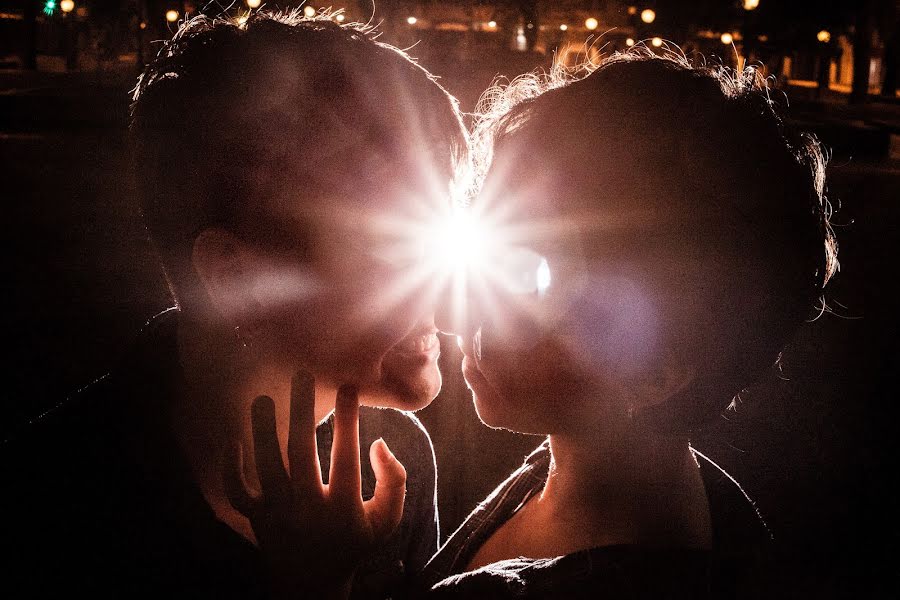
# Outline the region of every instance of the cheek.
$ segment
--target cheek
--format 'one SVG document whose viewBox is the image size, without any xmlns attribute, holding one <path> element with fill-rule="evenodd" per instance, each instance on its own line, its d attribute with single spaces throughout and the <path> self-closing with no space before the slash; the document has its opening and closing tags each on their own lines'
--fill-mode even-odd
<svg viewBox="0 0 900 600">
<path fill-rule="evenodd" d="M 614 379 L 626 380 L 654 369 L 660 348 L 663 324 L 659 308 L 661 300 L 658 292 L 653 290 L 652 280 L 634 275 L 608 274 L 595 273 L 582 277 L 568 296 L 564 314 L 556 326 L 556 338 L 574 364 L 592 378 L 607 381 Z"/>
<path fill-rule="evenodd" d="M 573 363 L 562 348 L 553 342 L 546 340 L 529 351 L 517 353 L 515 357 L 496 357 L 483 363 L 481 376 L 467 377 L 475 397 L 475 404 L 481 418 L 487 425 L 506 428 L 522 433 L 545 434 L 571 430 L 578 422 L 590 418 L 590 403 L 596 401 L 586 376 L 572 368 Z"/>
</svg>

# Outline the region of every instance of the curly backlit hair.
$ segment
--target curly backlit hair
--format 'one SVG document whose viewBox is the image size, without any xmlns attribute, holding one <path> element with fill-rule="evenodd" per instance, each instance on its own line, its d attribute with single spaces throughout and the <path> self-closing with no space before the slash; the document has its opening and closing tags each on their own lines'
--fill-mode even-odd
<svg viewBox="0 0 900 600">
<path fill-rule="evenodd" d="M 838 269 L 836 238 L 829 223 L 831 208 L 825 189 L 826 155 L 816 137 L 790 128 L 760 71 L 752 66 L 739 70 L 689 59 L 673 48 L 653 49 L 641 45 L 571 68 L 556 64 L 551 71 L 530 73 L 505 83 L 499 82 L 484 93 L 478 105 L 472 137 L 476 187 L 486 190 L 485 182 L 497 173 L 557 173 L 551 193 L 559 201 L 615 211 L 624 199 L 665 214 L 655 231 L 675 232 L 671 248 L 702 247 L 710 258 L 732 260 L 727 281 L 704 282 L 705 293 L 714 298 L 702 334 L 690 329 L 698 325 L 680 322 L 673 306 L 693 299 L 671 298 L 670 327 L 686 329 L 668 341 L 673 348 L 689 347 L 677 341 L 702 336 L 709 359 L 696 385 L 642 416 L 658 428 L 681 430 L 697 427 L 720 413 L 733 397 L 779 360 L 780 350 L 812 310 L 824 311 L 824 287 Z M 509 176 L 496 187 L 509 188 Z"/>
<path fill-rule="evenodd" d="M 439 174 L 443 186 L 469 177 L 468 136 L 455 100 L 430 74 L 401 50 L 377 40 L 377 32 L 367 24 L 335 22 L 336 12 L 322 10 L 310 18 L 297 9 L 283 12 L 253 11 L 247 15 L 211 17 L 201 15 L 185 21 L 144 71 L 134 88 L 130 129 L 137 188 L 144 217 L 167 274 L 173 295 L 180 304 L 185 290 L 193 282 L 189 259 L 193 240 L 204 227 L 223 226 L 254 242 L 278 243 L 280 238 L 294 250 L 301 251 L 284 214 L 313 192 L 339 189 L 364 202 L 376 186 L 390 182 L 348 180 L 349 167 L 364 171 L 364 165 L 320 164 L 318 152 L 337 138 L 363 146 L 370 155 L 389 161 L 415 160 L 420 169 L 404 169 L 410 178 Z"/>
</svg>

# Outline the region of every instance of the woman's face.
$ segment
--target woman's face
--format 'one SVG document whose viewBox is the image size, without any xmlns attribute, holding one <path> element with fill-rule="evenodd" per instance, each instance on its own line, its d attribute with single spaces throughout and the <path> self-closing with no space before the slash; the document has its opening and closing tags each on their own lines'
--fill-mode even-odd
<svg viewBox="0 0 900 600">
<path fill-rule="evenodd" d="M 699 255 L 670 240 L 660 204 L 647 207 L 627 200 L 626 189 L 615 196 L 620 202 L 603 201 L 616 186 L 599 180 L 577 181 L 577 189 L 598 190 L 595 196 L 586 199 L 573 193 L 577 175 L 557 168 L 533 164 L 522 154 L 499 149 L 479 200 L 485 212 L 507 213 L 506 223 L 497 225 L 521 232 L 517 241 L 547 259 L 551 282 L 545 293 L 520 296 L 495 292 L 491 302 L 473 300 L 478 316 L 458 340 L 464 354 L 463 372 L 473 394 L 478 414 L 487 425 L 528 433 L 544 434 L 593 427 L 598 423 L 663 400 L 673 367 L 670 339 L 688 322 L 702 328 L 702 310 L 682 301 L 699 291 L 695 287 L 708 266 L 700 264 Z"/>
</svg>

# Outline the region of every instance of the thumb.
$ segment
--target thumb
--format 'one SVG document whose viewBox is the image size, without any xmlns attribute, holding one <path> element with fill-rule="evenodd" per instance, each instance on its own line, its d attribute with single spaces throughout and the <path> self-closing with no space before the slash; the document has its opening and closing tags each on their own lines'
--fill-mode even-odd
<svg viewBox="0 0 900 600">
<path fill-rule="evenodd" d="M 381 542 L 393 533 L 399 524 L 402 516 L 406 490 L 406 470 L 392 453 L 383 439 L 379 438 L 370 446 L 370 460 L 376 479 L 375 492 L 374 497 L 364 503 L 367 516 L 377 542 Z"/>
</svg>

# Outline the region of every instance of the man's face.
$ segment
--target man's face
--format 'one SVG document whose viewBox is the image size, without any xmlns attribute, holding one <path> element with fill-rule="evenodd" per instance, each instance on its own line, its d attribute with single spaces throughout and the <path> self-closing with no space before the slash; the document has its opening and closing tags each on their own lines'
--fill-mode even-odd
<svg viewBox="0 0 900 600">
<path fill-rule="evenodd" d="M 280 362 L 307 367 L 316 377 L 333 384 L 349 382 L 358 384 L 364 403 L 414 410 L 427 405 L 439 392 L 442 380 L 437 365 L 440 347 L 434 322 L 431 282 L 415 273 L 422 255 L 408 225 L 449 200 L 451 157 L 434 157 L 432 152 L 416 152 L 412 146 L 391 152 L 367 142 L 365 133 L 335 126 L 335 135 L 321 140 L 317 151 L 304 157 L 305 164 L 315 164 L 313 173 L 297 164 L 296 189 L 282 190 L 273 208 L 283 228 L 304 251 L 280 251 L 266 261 L 273 266 L 272 277 L 261 278 L 272 283 L 271 303 L 265 309 L 275 343 L 270 348 Z"/>
</svg>

